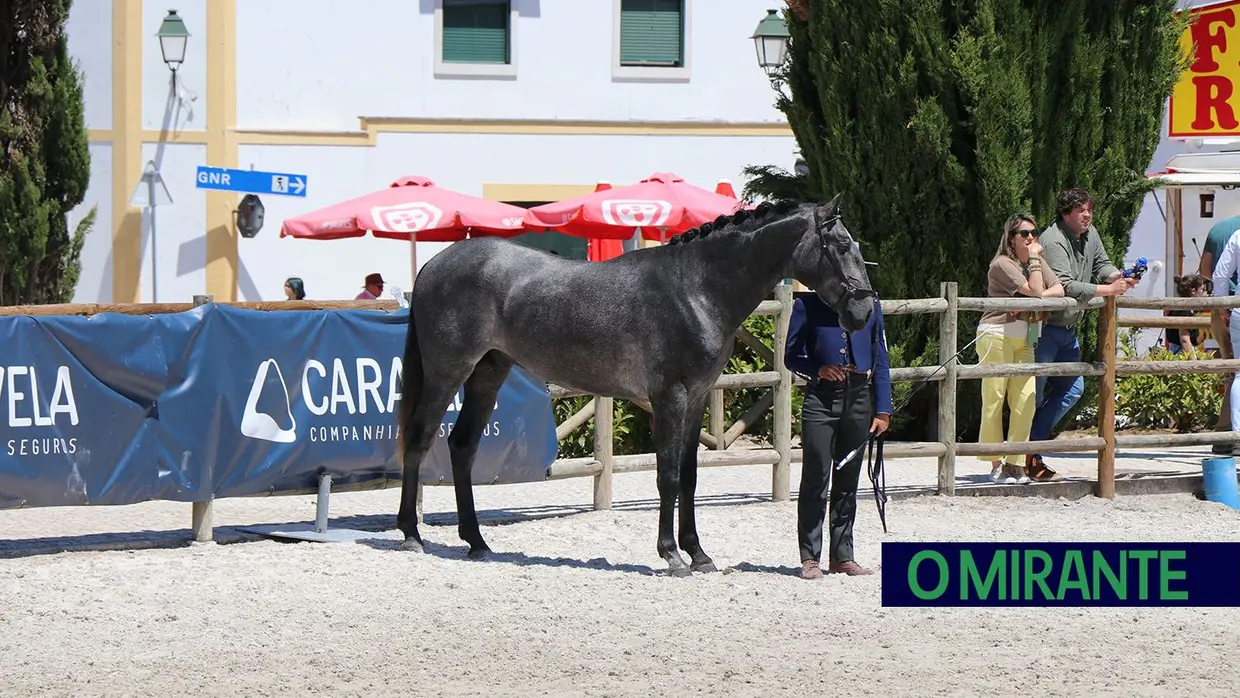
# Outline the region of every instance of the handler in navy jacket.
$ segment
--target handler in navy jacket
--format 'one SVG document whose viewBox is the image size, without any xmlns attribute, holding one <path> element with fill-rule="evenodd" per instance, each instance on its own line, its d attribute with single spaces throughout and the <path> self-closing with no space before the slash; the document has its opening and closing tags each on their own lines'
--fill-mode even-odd
<svg viewBox="0 0 1240 698">
<path fill-rule="evenodd" d="M 873 574 L 854 561 L 853 538 L 857 490 L 864 449 L 837 471 L 833 465 L 865 442 L 872 430 L 877 436 L 888 428 L 892 409 L 892 397 L 888 355 L 880 303 L 875 299 L 873 312 L 865 328 L 851 334 L 841 329 L 837 314 L 813 293 L 796 294 L 785 350 L 785 365 L 808 380 L 802 410 L 803 459 L 798 508 L 798 535 L 803 579 L 821 579 L 822 529 L 827 512 L 827 489 L 830 484 L 829 559 L 828 572 L 855 575 Z"/>
</svg>

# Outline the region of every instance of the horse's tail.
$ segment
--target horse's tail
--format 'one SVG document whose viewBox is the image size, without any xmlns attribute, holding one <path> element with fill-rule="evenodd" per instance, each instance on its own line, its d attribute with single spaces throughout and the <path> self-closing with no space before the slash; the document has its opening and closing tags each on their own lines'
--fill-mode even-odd
<svg viewBox="0 0 1240 698">
<path fill-rule="evenodd" d="M 422 355 L 418 341 L 416 324 L 414 320 L 414 306 L 410 304 L 405 348 L 402 366 L 402 393 L 398 415 L 397 456 L 403 460 L 408 434 L 412 426 L 413 411 L 418 397 L 423 388 L 424 373 L 422 363 Z"/>
</svg>

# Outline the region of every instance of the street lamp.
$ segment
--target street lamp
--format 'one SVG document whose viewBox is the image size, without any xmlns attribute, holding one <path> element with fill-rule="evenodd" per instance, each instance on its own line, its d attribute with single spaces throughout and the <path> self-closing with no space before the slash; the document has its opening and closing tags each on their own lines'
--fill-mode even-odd
<svg viewBox="0 0 1240 698">
<path fill-rule="evenodd" d="M 783 18 L 779 16 L 777 10 L 769 9 L 766 16 L 760 22 L 751 38 L 754 42 L 758 62 L 772 81 L 776 80 L 787 55 L 788 44 L 791 35 Z"/>
<path fill-rule="evenodd" d="M 159 39 L 162 57 L 164 61 L 174 75 L 184 60 L 186 51 L 187 40 L 190 35 L 183 21 L 176 10 L 169 10 L 162 22 L 156 35 Z"/>
</svg>

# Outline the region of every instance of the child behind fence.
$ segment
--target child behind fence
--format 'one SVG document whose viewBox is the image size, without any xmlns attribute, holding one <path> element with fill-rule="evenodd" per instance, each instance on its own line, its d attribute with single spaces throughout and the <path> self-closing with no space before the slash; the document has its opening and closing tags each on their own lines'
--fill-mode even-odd
<svg viewBox="0 0 1240 698">
<path fill-rule="evenodd" d="M 1203 297 L 1209 295 L 1212 290 L 1212 280 L 1200 274 L 1177 276 L 1173 279 L 1178 297 Z M 1193 350 L 1198 347 L 1199 331 L 1195 329 L 1184 331 L 1173 328 L 1167 328 L 1165 338 L 1167 348 L 1173 353 L 1179 353 Z M 1189 309 L 1172 309 L 1168 314 L 1174 317 L 1191 317 L 1198 315 L 1196 311 Z"/>
</svg>

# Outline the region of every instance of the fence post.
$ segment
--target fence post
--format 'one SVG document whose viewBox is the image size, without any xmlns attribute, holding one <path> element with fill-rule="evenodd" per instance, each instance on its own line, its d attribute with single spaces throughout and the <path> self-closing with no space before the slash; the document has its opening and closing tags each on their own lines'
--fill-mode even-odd
<svg viewBox="0 0 1240 698">
<path fill-rule="evenodd" d="M 191 527 L 192 541 L 196 543 L 213 542 L 213 503 L 214 495 L 210 493 L 208 501 L 192 503 L 192 522 Z M 194 307 L 213 303 L 213 295 L 193 295 L 193 302 Z M 205 463 L 208 473 L 213 467 L 213 463 Z"/>
<path fill-rule="evenodd" d="M 610 397 L 595 396 L 595 414 L 594 457 L 602 465 L 602 470 L 594 479 L 594 510 L 608 510 L 612 508 L 613 494 L 613 407 L 614 399 Z"/>
<path fill-rule="evenodd" d="M 1104 440 L 1104 445 L 1098 454 L 1098 496 L 1102 498 L 1113 499 L 1115 494 L 1115 458 L 1116 448 L 1115 425 L 1116 364 L 1117 316 L 1117 296 L 1107 296 L 1099 314 L 1099 351 L 1104 367 L 1104 372 L 1099 383 L 1098 400 L 1098 436 Z"/>
<path fill-rule="evenodd" d="M 772 349 L 775 366 L 779 376 L 779 383 L 775 390 L 773 425 L 773 439 L 778 458 L 772 472 L 772 501 L 787 501 L 790 497 L 791 431 L 792 423 L 792 375 L 784 361 L 784 348 L 786 344 L 793 302 L 792 297 L 793 290 L 791 284 L 784 282 L 776 286 L 775 295 L 781 306 L 775 324 Z"/>
<path fill-rule="evenodd" d="M 957 282 L 941 282 L 941 294 L 947 301 L 947 307 L 940 317 L 939 345 L 940 349 L 939 362 L 944 365 L 944 376 L 939 386 L 938 413 L 938 440 L 944 444 L 946 451 L 939 459 L 938 478 L 938 495 L 954 496 L 955 490 L 956 425 L 957 363 L 953 358 L 957 352 L 957 327 L 958 317 Z"/>
<path fill-rule="evenodd" d="M 723 389 L 712 389 L 710 393 L 709 414 L 709 421 L 710 433 L 717 441 L 715 450 L 726 450 L 727 446 L 725 436 L 725 397 Z"/>
</svg>

